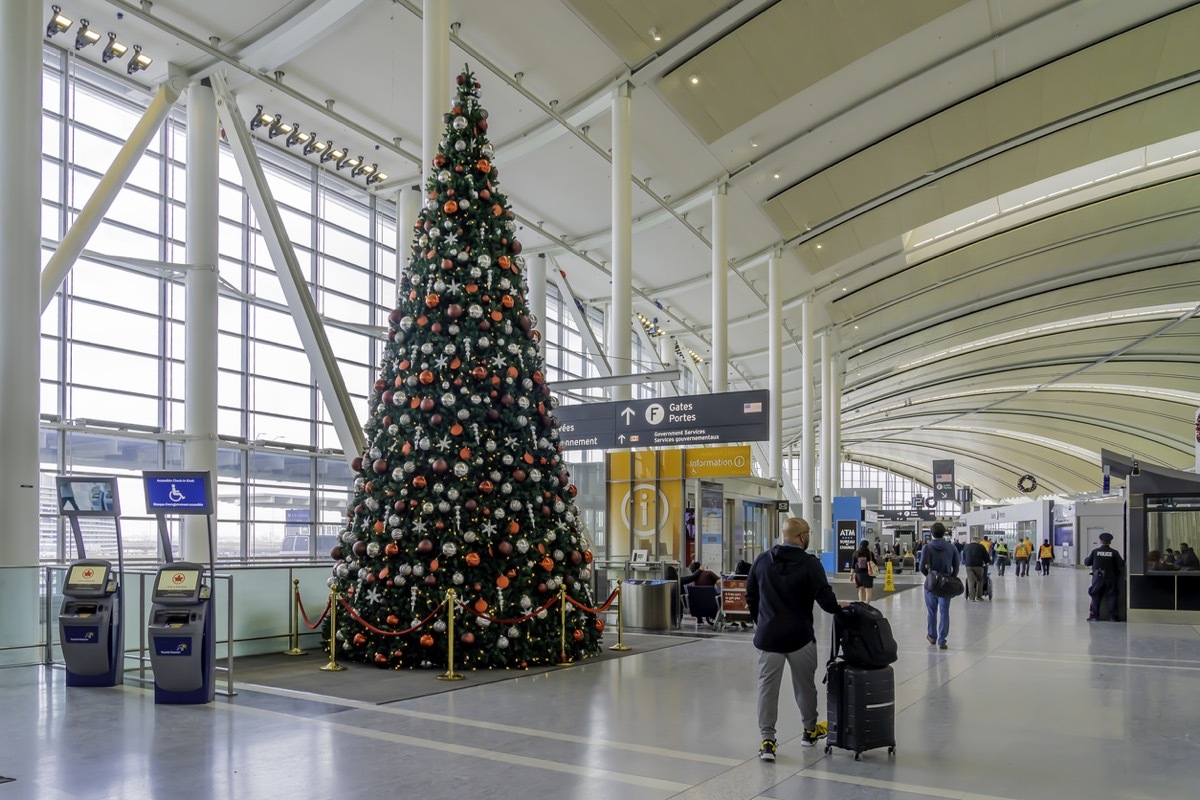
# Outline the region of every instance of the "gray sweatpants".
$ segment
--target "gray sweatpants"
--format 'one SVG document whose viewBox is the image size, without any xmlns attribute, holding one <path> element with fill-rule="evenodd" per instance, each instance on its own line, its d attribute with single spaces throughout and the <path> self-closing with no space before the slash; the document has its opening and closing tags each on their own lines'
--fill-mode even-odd
<svg viewBox="0 0 1200 800">
<path fill-rule="evenodd" d="M 757 713 L 761 738 L 775 740 L 779 695 L 785 662 L 789 665 L 794 696 L 800 711 L 805 730 L 813 730 L 817 723 L 817 694 L 815 682 L 815 675 L 817 664 L 817 647 L 814 641 L 804 647 L 789 653 L 779 653 L 760 651 L 758 660 L 759 670 L 757 706 Z"/>
</svg>

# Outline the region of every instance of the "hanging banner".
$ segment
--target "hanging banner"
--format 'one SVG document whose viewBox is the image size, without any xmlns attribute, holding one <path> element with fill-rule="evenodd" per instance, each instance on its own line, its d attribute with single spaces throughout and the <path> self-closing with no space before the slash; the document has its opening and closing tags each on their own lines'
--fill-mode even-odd
<svg viewBox="0 0 1200 800">
<path fill-rule="evenodd" d="M 935 460 L 932 462 L 933 468 L 933 476 L 934 496 L 937 501 L 954 501 L 955 478 L 954 474 L 955 462 L 951 460 Z"/>
<path fill-rule="evenodd" d="M 1195 437 L 1196 441 L 1195 450 L 1195 462 L 1196 472 L 1200 474 L 1200 409 L 1197 409 L 1195 423 Z"/>
</svg>

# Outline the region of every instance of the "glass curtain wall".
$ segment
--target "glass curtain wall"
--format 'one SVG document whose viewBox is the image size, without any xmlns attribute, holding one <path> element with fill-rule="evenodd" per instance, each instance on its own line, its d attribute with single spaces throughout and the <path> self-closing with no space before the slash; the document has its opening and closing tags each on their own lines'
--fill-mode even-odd
<svg viewBox="0 0 1200 800">
<path fill-rule="evenodd" d="M 39 553 L 44 560 L 71 559 L 73 542 L 55 513 L 52 475 L 64 472 L 122 475 L 123 532 L 129 557 L 157 558 L 156 525 L 145 512 L 138 477 L 143 470 L 182 467 L 185 334 L 185 294 L 182 273 L 114 265 L 104 255 L 171 263 L 185 262 L 186 112 L 179 107 L 155 137 L 42 319 L 41 434 L 42 499 Z M 328 534 L 336 532 L 353 480 L 312 375 L 232 154 L 224 143 L 219 150 L 219 271 L 217 552 L 221 559 L 323 556 Z M 258 141 L 258 154 L 357 412 L 364 414 L 382 348 L 380 337 L 395 296 L 395 204 L 286 151 Z M 145 89 L 49 45 L 43 60 L 43 265 L 72 224 L 150 102 Z M 598 376 L 553 285 L 547 303 L 548 376 L 552 380 Z M 87 539 L 103 552 L 114 538 L 98 524 Z M 592 324 L 602 330 L 603 316 L 589 308 Z M 603 397 L 601 389 L 581 393 Z"/>
</svg>

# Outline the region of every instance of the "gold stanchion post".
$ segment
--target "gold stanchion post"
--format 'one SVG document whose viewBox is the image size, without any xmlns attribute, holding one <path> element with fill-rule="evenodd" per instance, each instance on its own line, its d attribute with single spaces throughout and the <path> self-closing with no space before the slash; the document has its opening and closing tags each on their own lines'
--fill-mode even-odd
<svg viewBox="0 0 1200 800">
<path fill-rule="evenodd" d="M 347 670 L 345 667 L 336 663 L 337 636 L 336 638 L 337 629 L 336 620 L 338 599 L 336 589 L 331 589 L 329 605 L 330 624 L 329 654 L 330 658 L 329 663 L 319 669 L 322 671 L 334 672 Z"/>
<path fill-rule="evenodd" d="M 618 637 L 618 643 L 608 648 L 613 651 L 630 651 L 632 647 L 624 644 L 622 639 L 623 633 L 623 624 L 622 613 L 623 603 L 621 598 L 622 592 L 622 586 L 618 582 L 617 591 L 617 615 Z"/>
<path fill-rule="evenodd" d="M 465 676 L 454 671 L 454 648 L 455 632 L 454 627 L 456 596 L 456 591 L 452 588 L 447 590 L 445 602 L 448 610 L 448 665 L 447 672 L 436 677 L 440 680 L 453 681 L 463 680 Z"/>
<path fill-rule="evenodd" d="M 290 637 L 291 647 L 284 654 L 290 656 L 296 656 L 305 655 L 305 651 L 298 647 L 299 627 L 299 619 L 300 615 L 299 606 L 299 579 L 293 579 L 291 613 L 291 633 Z"/>
<path fill-rule="evenodd" d="M 565 584 L 560 586 L 559 598 L 560 608 L 560 660 L 555 666 L 572 666 L 572 661 L 568 659 L 565 648 L 566 636 L 566 616 L 567 610 L 566 589 Z"/>
</svg>

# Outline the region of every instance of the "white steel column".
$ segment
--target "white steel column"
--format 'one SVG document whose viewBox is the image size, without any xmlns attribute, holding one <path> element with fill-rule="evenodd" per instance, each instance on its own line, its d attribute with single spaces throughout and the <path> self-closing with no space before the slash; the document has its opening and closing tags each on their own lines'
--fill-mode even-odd
<svg viewBox="0 0 1200 800">
<path fill-rule="evenodd" d="M 830 364 L 832 350 L 831 333 L 827 331 L 821 335 L 821 388 L 822 392 L 821 415 L 820 491 L 822 500 L 821 509 L 822 550 L 832 553 L 835 549 L 832 510 L 834 491 L 831 472 L 833 437 L 832 433 L 833 421 L 831 379 L 832 368 Z"/>
<path fill-rule="evenodd" d="M 444 127 L 442 116 L 448 110 L 450 101 L 449 54 L 449 0 L 424 0 L 422 32 L 423 36 L 422 61 L 423 65 L 422 122 L 422 188 L 430 175 L 431 164 L 438 151 L 438 146 Z"/>
<path fill-rule="evenodd" d="M 623 81 L 614 91 L 612 115 L 612 283 L 610 312 L 608 321 L 609 337 L 608 357 L 615 376 L 632 374 L 632 177 L 631 143 L 632 133 L 632 113 L 631 84 Z M 614 386 L 612 397 L 616 402 L 632 398 L 632 386 Z"/>
<path fill-rule="evenodd" d="M 41 116 L 43 4 L 34 0 L 0 0 L 7 41 L 0 49 L 0 127 L 5 139 L 0 151 L 0 301 L 0 447 L 0 566 L 31 566 L 29 570 L 5 570 L 0 581 L 0 603 L 4 616 L 0 629 L 0 648 L 33 645 L 37 642 L 38 576 L 33 566 L 38 562 L 40 345 L 39 273 L 41 266 Z M 36 661 L 36 650 L 0 650 L 0 664 Z"/>
<path fill-rule="evenodd" d="M 185 380 L 185 431 L 184 464 L 187 469 L 208 471 L 215 481 L 217 466 L 217 431 L 218 379 L 217 358 L 218 336 L 218 126 L 214 92 L 206 82 L 193 84 L 188 91 L 187 115 L 186 260 L 194 267 L 186 273 Z M 183 560 L 205 564 L 210 558 L 207 520 L 201 515 L 184 516 L 181 552 Z"/>
<path fill-rule="evenodd" d="M 716 393 L 728 391 L 728 289 L 727 184 L 722 183 L 717 186 L 712 197 L 712 358 L 710 367 L 712 392 Z"/>
<path fill-rule="evenodd" d="M 527 296 L 531 312 L 534 316 L 536 323 L 534 328 L 542 334 L 538 345 L 538 349 L 544 365 L 546 355 L 547 339 L 546 313 L 547 297 L 546 289 L 547 273 L 547 257 L 540 253 L 537 257 L 526 260 L 528 289 Z"/>
<path fill-rule="evenodd" d="M 841 405 L 845 366 L 844 359 L 840 352 L 835 352 L 831 361 L 831 406 L 832 412 L 831 423 L 831 483 L 835 495 L 842 495 L 841 472 Z M 834 343 L 835 347 L 840 348 L 840 341 L 835 339 Z"/>
<path fill-rule="evenodd" d="M 812 526 L 815 509 L 813 498 L 816 492 L 815 470 L 816 464 L 814 434 L 815 423 L 812 368 L 813 356 L 812 311 L 812 297 L 804 297 L 802 304 L 801 363 L 802 397 L 801 420 L 801 492 L 804 519 Z"/>
<path fill-rule="evenodd" d="M 179 77 L 170 77 L 160 87 L 152 101 L 63 239 L 41 274 L 41 311 L 46 309 L 68 273 L 83 250 L 150 143 L 157 133 L 185 87 L 185 81 Z"/>
<path fill-rule="evenodd" d="M 396 240 L 396 284 L 399 288 L 401 277 L 410 264 L 411 250 L 414 237 L 414 228 L 422 205 L 422 194 L 420 185 L 415 185 L 410 188 L 402 188 L 396 194 L 397 217 Z M 396 305 L 397 298 L 391 298 L 391 304 Z"/>
<path fill-rule="evenodd" d="M 253 209 L 261 227 L 263 237 L 323 401 L 328 411 L 332 425 L 348 462 L 365 450 L 365 440 L 343 378 L 306 281 L 263 172 L 252 138 L 222 75 L 214 74 L 211 78 L 217 98 L 218 115 L 221 119 Z"/>
<path fill-rule="evenodd" d="M 677 361 L 674 337 L 667 335 L 657 337 L 658 356 L 664 370 L 671 370 L 677 368 Z M 669 381 L 664 381 L 659 384 L 658 397 L 667 397 L 679 394 L 675 387 L 675 382 Z"/>
<path fill-rule="evenodd" d="M 770 402 L 769 437 L 769 475 L 773 480 L 784 481 L 782 439 L 783 402 L 782 379 L 782 293 L 780 275 L 782 253 L 777 250 L 771 254 L 768 265 L 769 345 L 769 380 Z"/>
</svg>

